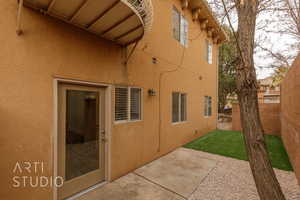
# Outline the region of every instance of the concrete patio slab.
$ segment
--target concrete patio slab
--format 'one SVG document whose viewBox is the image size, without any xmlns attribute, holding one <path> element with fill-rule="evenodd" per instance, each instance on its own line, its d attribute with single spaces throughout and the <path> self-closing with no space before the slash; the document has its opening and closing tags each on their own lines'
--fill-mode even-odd
<svg viewBox="0 0 300 200">
<path fill-rule="evenodd" d="M 173 152 L 117 180 L 92 191 L 78 198 L 78 200 L 259 200 L 248 162 L 199 151 L 183 148 L 179 148 Z M 300 188 L 294 173 L 275 169 L 276 175 L 280 183 L 287 200 L 300 200 Z"/>
<path fill-rule="evenodd" d="M 88 193 L 78 198 L 77 200 L 184 200 L 183 198 L 148 181 L 132 173 L 131 173 L 111 183 L 107 184 Z"/>
<path fill-rule="evenodd" d="M 202 180 L 216 167 L 217 161 L 201 157 L 201 155 L 194 151 L 185 151 L 182 147 L 173 152 L 153 162 L 138 169 L 134 172 L 150 181 L 170 190 L 186 198 L 188 198 L 195 191 Z"/>
</svg>

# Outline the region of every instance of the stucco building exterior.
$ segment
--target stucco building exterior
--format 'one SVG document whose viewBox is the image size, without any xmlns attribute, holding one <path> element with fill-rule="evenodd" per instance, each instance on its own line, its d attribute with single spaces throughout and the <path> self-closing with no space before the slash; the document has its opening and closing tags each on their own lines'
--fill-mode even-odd
<svg viewBox="0 0 300 200">
<path fill-rule="evenodd" d="M 203 0 L 178 1 L 178 0 L 100 1 L 35 0 L 13 1 L 1 1 L 0 38 L 0 124 L 1 179 L 0 199 L 62 199 L 73 195 L 91 186 L 111 181 L 216 128 L 217 118 L 217 65 L 218 45 L 227 38 Z M 33 182 L 42 176 L 50 180 L 60 177 L 64 178 L 64 185 L 58 188 L 52 185 L 32 187 L 29 179 L 23 180 L 24 176 L 33 178 Z"/>
<path fill-rule="evenodd" d="M 296 176 L 300 185 L 300 156 L 299 158 L 300 150 L 300 104 L 299 100 L 300 96 L 300 53 L 292 64 L 292 66 L 287 73 L 281 85 L 281 131 L 282 139 L 288 154 Z"/>
</svg>

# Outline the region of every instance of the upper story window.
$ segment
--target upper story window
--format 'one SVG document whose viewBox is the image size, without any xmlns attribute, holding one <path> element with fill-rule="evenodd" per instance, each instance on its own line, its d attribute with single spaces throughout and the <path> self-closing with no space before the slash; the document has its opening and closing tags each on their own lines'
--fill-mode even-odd
<svg viewBox="0 0 300 200">
<path fill-rule="evenodd" d="M 206 59 L 208 63 L 208 64 L 212 64 L 213 56 L 213 51 L 212 53 L 213 48 L 212 47 L 212 43 L 207 40 L 206 41 Z"/>
<path fill-rule="evenodd" d="M 205 96 L 204 103 L 204 116 L 207 117 L 211 116 L 212 114 L 212 97 L 210 96 Z"/>
<path fill-rule="evenodd" d="M 132 121 L 141 120 L 141 103 L 142 95 L 141 97 L 142 92 L 141 88 L 137 88 L 129 87 L 131 88 L 123 87 L 116 87 L 115 90 L 115 121 Z"/>
<path fill-rule="evenodd" d="M 173 8 L 173 20 L 172 18 L 173 24 L 173 35 L 174 39 L 175 39 L 180 42 L 183 46 L 187 47 L 188 45 L 188 22 L 185 18 L 185 17 L 181 15 L 179 11 L 174 7 Z"/>
<path fill-rule="evenodd" d="M 187 96 L 185 93 L 173 92 L 172 95 L 172 121 L 173 123 L 186 121 L 187 119 Z"/>
</svg>

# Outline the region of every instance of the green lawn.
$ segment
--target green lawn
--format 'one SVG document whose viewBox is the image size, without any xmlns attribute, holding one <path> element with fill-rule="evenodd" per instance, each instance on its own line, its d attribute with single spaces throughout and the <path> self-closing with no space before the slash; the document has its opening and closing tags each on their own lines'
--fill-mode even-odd
<svg viewBox="0 0 300 200">
<path fill-rule="evenodd" d="M 243 160 L 248 160 L 246 153 L 243 139 L 243 135 L 239 132 L 235 131 L 225 131 L 217 130 L 209 133 L 204 136 L 197 139 L 183 146 L 186 148 L 188 148 L 221 155 L 238 159 Z M 273 168 L 276 168 L 288 171 L 293 171 L 291 164 L 290 165 L 289 159 L 282 142 L 280 137 L 269 135 L 265 135 L 266 141 Z"/>
</svg>

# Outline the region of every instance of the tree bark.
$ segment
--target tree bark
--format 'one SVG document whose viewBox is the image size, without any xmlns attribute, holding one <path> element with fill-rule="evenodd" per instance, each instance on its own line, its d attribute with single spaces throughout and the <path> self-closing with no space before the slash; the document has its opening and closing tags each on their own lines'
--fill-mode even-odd
<svg viewBox="0 0 300 200">
<path fill-rule="evenodd" d="M 236 0 L 238 17 L 238 27 L 237 38 L 241 57 L 240 64 L 238 65 L 236 82 L 237 84 L 238 96 L 240 108 L 241 121 L 245 144 L 252 173 L 256 184 L 257 190 L 261 200 L 284 200 L 285 198 L 270 162 L 264 137 L 264 133 L 260 119 L 257 94 L 258 87 L 255 70 L 253 57 L 256 19 L 259 1 L 257 0 Z"/>
</svg>

